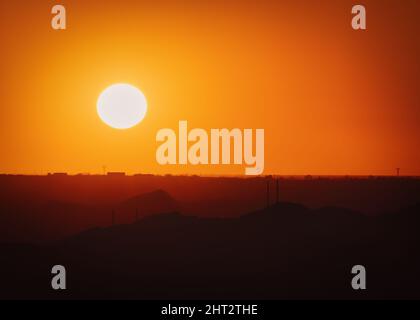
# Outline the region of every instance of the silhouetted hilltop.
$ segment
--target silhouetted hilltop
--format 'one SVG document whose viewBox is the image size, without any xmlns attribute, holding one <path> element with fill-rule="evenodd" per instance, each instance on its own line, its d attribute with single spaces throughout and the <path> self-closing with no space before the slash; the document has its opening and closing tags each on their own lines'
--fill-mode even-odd
<svg viewBox="0 0 420 320">
<path fill-rule="evenodd" d="M 178 204 L 168 193 L 163 190 L 157 190 L 155 191 L 135 196 L 118 204 L 115 209 L 116 209 L 119 215 L 125 215 L 135 217 L 136 213 L 139 217 L 178 210 Z"/>
<path fill-rule="evenodd" d="M 343 226 L 343 227 L 356 224 L 366 224 L 370 219 L 368 216 L 352 210 L 336 207 L 324 207 L 317 209 L 310 209 L 302 205 L 285 202 L 281 202 L 268 208 L 262 210 L 247 214 L 241 217 L 242 220 L 252 220 L 255 222 L 265 221 L 267 223 L 274 223 L 283 224 L 289 227 L 292 225 L 299 229 L 307 226 L 323 225 L 329 228 L 339 225 Z"/>
<path fill-rule="evenodd" d="M 150 192 L 135 196 L 123 201 L 111 204 L 100 203 L 96 204 L 73 203 L 58 199 L 41 197 L 28 202 L 9 199 L 6 203 L 0 203 L 0 242 L 41 242 L 58 239 L 98 226 L 109 226 L 113 224 L 130 223 L 145 216 L 177 210 L 178 204 L 168 193 L 162 190 Z"/>
<path fill-rule="evenodd" d="M 238 216 L 250 211 L 258 210 L 266 206 L 266 183 L 270 179 L 266 177 L 244 178 L 181 176 L 163 176 L 143 175 L 116 177 L 100 176 L 16 176 L 0 175 L 0 214 L 6 208 L 21 206 L 31 208 L 43 203 L 54 200 L 91 206 L 109 208 L 136 196 L 159 190 L 163 190 L 171 195 L 181 207 L 182 212 L 203 216 Z M 393 210 L 420 202 L 420 178 L 375 177 L 367 178 L 350 177 L 344 178 L 314 177 L 307 179 L 280 177 L 279 180 L 281 201 L 299 203 L 311 208 L 318 208 L 326 206 L 334 206 L 372 214 Z M 271 181 L 270 196 L 271 204 L 275 198 L 275 190 L 274 181 Z"/>
<path fill-rule="evenodd" d="M 178 211 L 184 214 L 205 217 L 237 217 L 252 211 L 257 211 L 267 206 L 267 181 L 270 185 L 269 199 L 271 207 L 276 199 L 275 181 L 268 177 L 243 178 L 180 176 L 158 176 L 148 175 L 126 176 L 10 176 L 0 175 L 0 242 L 39 242 L 59 239 L 92 227 L 105 227 L 114 224 L 125 224 L 130 223 L 141 217 L 165 212 Z M 420 202 L 420 179 L 412 178 L 379 177 L 375 178 L 343 178 L 313 177 L 309 179 L 302 179 L 279 177 L 280 201 L 302 204 L 311 209 L 322 208 L 325 213 L 337 214 L 336 210 L 325 209 L 328 207 L 348 208 L 349 213 L 359 212 L 369 215 L 375 215 L 394 211 Z"/>
<path fill-rule="evenodd" d="M 135 176 L 131 177 L 81 176 L 34 177 L 18 176 L 0 176 L 0 244 L 0 259 L 0 298 L 24 297 L 41 298 L 105 298 L 180 299 L 184 298 L 231 299 L 329 298 L 420 298 L 419 260 L 420 238 L 420 179 L 280 179 L 280 203 L 274 204 L 276 198 L 274 182 L 265 177 L 247 179 L 225 178 Z M 50 289 L 51 267 L 57 264 L 66 266 L 69 276 L 68 291 L 62 296 Z M 367 266 L 369 291 L 357 292 L 350 289 L 351 269 L 356 264 Z M 267 209 L 267 181 L 270 185 Z M 28 245 L 23 243 L 37 243 L 42 245 Z"/>
<path fill-rule="evenodd" d="M 177 212 L 149 216 L 133 223 L 91 229 L 46 246 L 42 246 L 2 245 L 0 281 L 4 289 L 0 294 L 6 297 L 68 298 L 175 299 L 265 299 L 298 298 L 420 298 L 420 259 L 418 254 L 420 241 L 418 204 L 383 216 L 369 217 L 340 208 L 332 207 L 315 210 L 292 203 L 280 203 L 265 209 L 244 215 L 239 218 L 203 218 L 183 215 Z M 65 295 L 58 294 L 49 289 L 49 273 L 51 266 L 56 264 L 66 265 L 70 281 Z M 357 264 L 365 265 L 368 273 L 368 291 L 351 290 L 351 267 Z"/>
</svg>

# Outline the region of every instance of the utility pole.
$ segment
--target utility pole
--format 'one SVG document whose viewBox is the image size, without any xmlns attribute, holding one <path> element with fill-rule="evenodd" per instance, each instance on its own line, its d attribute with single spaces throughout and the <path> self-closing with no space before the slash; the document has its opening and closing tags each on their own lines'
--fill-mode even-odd
<svg viewBox="0 0 420 320">
<path fill-rule="evenodd" d="M 279 198 L 279 180 L 277 177 L 276 182 L 276 202 L 278 205 L 280 201 Z"/>
<path fill-rule="evenodd" d="M 112 210 L 112 226 L 116 225 L 115 224 L 115 212 L 116 211 Z"/>
<path fill-rule="evenodd" d="M 271 207 L 270 206 L 270 189 L 269 191 L 270 185 L 270 180 L 267 180 L 267 187 L 266 185 L 267 189 L 266 191 L 267 193 L 267 208 Z"/>
</svg>

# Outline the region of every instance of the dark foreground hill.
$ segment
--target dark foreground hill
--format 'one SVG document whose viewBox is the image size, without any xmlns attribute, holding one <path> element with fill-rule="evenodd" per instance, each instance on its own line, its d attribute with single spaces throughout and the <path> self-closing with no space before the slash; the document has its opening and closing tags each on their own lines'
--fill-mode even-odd
<svg viewBox="0 0 420 320">
<path fill-rule="evenodd" d="M 140 217 L 178 210 L 179 205 L 168 193 L 162 190 L 158 190 L 134 196 L 125 200 L 106 205 L 102 204 L 81 204 L 52 199 L 45 199 L 30 202 L 24 200 L 6 201 L 0 202 L 0 242 L 19 242 L 34 243 L 47 242 L 63 238 L 97 226 L 106 226 L 137 221 Z"/>
<path fill-rule="evenodd" d="M 126 224 L 135 222 L 138 217 L 175 211 L 190 215 L 213 218 L 220 217 L 238 217 L 248 212 L 256 211 L 267 206 L 267 183 L 269 183 L 269 198 L 271 205 L 276 199 L 276 181 L 269 177 L 244 178 L 224 177 L 170 176 L 137 175 L 133 176 L 68 176 L 64 175 L 38 176 L 18 176 L 0 175 L 0 242 L 12 242 L 41 243 L 64 238 L 94 227 L 105 227 L 113 224 Z M 371 215 L 375 215 L 405 207 L 420 202 L 420 179 L 415 177 L 305 177 L 277 177 L 279 184 L 279 196 L 281 201 L 299 203 L 313 209 L 328 206 L 345 208 Z"/>
<path fill-rule="evenodd" d="M 232 219 L 200 218 L 171 213 L 147 217 L 135 223 L 104 228 L 95 228 L 47 246 L 1 245 L 0 298 L 12 298 L 151 299 L 233 299 L 354 298 L 358 299 L 379 298 L 420 298 L 420 250 L 420 206 L 416 205 L 377 217 L 368 217 L 349 210 L 331 207 L 315 210 L 291 203 L 281 203 L 270 208 Z M 63 265 L 67 268 L 68 289 L 62 293 L 51 290 L 51 267 L 57 264 Z M 355 291 L 350 287 L 352 266 L 360 264 L 367 269 L 367 291 Z"/>
</svg>

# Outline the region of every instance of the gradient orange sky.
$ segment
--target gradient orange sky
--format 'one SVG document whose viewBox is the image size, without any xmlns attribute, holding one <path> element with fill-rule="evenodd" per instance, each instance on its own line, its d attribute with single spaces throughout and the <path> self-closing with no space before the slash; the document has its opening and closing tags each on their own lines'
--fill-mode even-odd
<svg viewBox="0 0 420 320">
<path fill-rule="evenodd" d="M 358 1 L 143 1 L 98 1 L 94 0 L 54 1 L 0 1 L 0 85 L 0 173 L 42 174 L 55 171 L 101 173 L 103 164 L 110 171 L 125 171 L 129 173 L 220 174 L 244 174 L 243 166 L 159 166 L 155 159 L 157 130 L 167 127 L 177 129 L 178 120 L 187 120 L 191 128 L 265 128 L 265 174 L 344 174 L 367 175 L 394 174 L 397 166 L 407 175 L 420 175 L 420 117 L 419 62 L 420 50 L 418 13 L 420 1 L 362 1 L 367 9 L 367 31 L 354 31 L 351 27 L 351 8 Z M 134 128 L 123 131 L 112 129 L 101 122 L 96 112 L 96 101 L 103 88 L 118 82 L 129 82 L 141 89 L 147 97 L 149 108 L 145 120 Z M 64 4 L 67 10 L 67 31 L 56 31 L 51 28 L 51 9 L 54 4 Z"/>
</svg>

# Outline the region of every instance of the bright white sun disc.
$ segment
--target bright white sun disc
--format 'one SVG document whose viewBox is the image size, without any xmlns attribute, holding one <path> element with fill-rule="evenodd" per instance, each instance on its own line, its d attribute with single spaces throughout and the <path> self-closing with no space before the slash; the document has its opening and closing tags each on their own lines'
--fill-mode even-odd
<svg viewBox="0 0 420 320">
<path fill-rule="evenodd" d="M 133 127 L 142 121 L 146 115 L 147 107 L 147 102 L 145 97 L 141 91 L 132 85 L 126 84 L 114 84 L 105 89 L 100 95 L 97 102 L 97 112 L 102 121 L 111 127 L 117 129 L 127 129 Z"/>
</svg>

